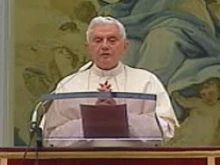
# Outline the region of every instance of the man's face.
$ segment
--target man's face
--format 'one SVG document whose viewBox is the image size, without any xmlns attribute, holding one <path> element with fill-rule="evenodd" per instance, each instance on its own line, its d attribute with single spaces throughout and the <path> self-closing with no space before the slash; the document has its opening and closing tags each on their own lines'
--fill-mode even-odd
<svg viewBox="0 0 220 165">
<path fill-rule="evenodd" d="M 123 39 L 120 33 L 119 28 L 115 25 L 97 25 L 97 26 L 93 28 L 90 34 L 89 40 L 87 44 L 86 43 L 88 53 L 93 61 L 98 67 L 102 69 L 107 70 L 114 68 L 118 63 L 121 57 L 124 53 L 126 49 L 128 44 L 127 40 Z"/>
</svg>

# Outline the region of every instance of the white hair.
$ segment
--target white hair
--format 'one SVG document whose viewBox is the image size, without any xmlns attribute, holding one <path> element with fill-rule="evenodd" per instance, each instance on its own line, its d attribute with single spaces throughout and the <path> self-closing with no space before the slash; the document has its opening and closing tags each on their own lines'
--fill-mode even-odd
<svg viewBox="0 0 220 165">
<path fill-rule="evenodd" d="M 87 30 L 86 35 L 87 42 L 88 40 L 89 42 L 90 34 L 92 31 L 94 27 L 101 25 L 116 25 L 119 29 L 122 39 L 126 39 L 126 33 L 124 25 L 116 19 L 108 16 L 108 17 L 107 17 L 100 16 L 93 18 L 90 23 Z"/>
</svg>

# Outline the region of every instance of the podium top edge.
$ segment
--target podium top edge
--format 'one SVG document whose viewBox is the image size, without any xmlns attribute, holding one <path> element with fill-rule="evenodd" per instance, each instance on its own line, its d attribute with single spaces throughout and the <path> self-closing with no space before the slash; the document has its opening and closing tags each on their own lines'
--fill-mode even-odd
<svg viewBox="0 0 220 165">
<path fill-rule="evenodd" d="M 40 101 L 48 101 L 52 100 L 67 99 L 87 98 L 117 98 L 134 99 L 147 100 L 156 101 L 156 94 L 140 93 L 122 92 L 70 92 L 68 93 L 59 93 L 47 94 L 43 95 L 40 99 Z"/>
</svg>

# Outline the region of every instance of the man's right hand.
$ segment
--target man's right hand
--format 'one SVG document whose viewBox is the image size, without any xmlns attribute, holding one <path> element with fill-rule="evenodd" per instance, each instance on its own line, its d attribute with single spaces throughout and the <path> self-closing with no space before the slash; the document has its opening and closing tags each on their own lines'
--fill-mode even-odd
<svg viewBox="0 0 220 165">
<path fill-rule="evenodd" d="M 100 87 L 98 89 L 99 92 L 111 92 L 112 91 L 111 86 L 112 85 L 107 83 L 109 82 L 107 80 L 104 84 L 100 83 Z"/>
<path fill-rule="evenodd" d="M 100 98 L 96 101 L 96 105 L 116 105 L 116 101 L 112 98 Z M 112 91 L 110 83 L 109 85 L 107 80 L 104 84 L 100 84 L 100 87 L 98 89 L 99 92 L 110 92 Z"/>
</svg>

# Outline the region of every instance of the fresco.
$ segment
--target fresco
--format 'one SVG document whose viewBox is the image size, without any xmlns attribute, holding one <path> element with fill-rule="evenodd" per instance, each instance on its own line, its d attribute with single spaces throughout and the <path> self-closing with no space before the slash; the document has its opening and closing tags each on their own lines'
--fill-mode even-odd
<svg viewBox="0 0 220 165">
<path fill-rule="evenodd" d="M 132 66 L 149 70 L 155 73 L 161 80 L 168 91 L 173 103 L 177 117 L 181 124 L 181 127 L 177 129 L 175 137 L 165 145 L 170 146 L 192 146 L 219 145 L 220 141 L 219 129 L 220 119 L 220 106 L 219 102 L 220 88 L 220 42 L 219 38 L 220 28 L 220 0 L 162 0 L 158 1 L 152 0 L 73 0 L 50 0 L 40 0 L 36 1 L 20 0 L 14 1 L 14 14 L 13 25 L 15 60 L 15 85 L 14 97 L 15 103 L 14 122 L 16 133 L 15 144 L 22 144 L 16 143 L 16 139 L 22 140 L 24 143 L 28 141 L 28 123 L 31 110 L 41 95 L 52 90 L 57 82 L 63 77 L 75 71 L 89 60 L 86 55 L 84 48 L 85 32 L 89 22 L 95 15 L 108 15 L 118 18 L 126 27 L 128 39 L 130 40 L 130 48 L 124 57 L 123 61 L 127 64 Z M 199 130 L 195 137 L 195 130 Z M 204 122 L 209 123 L 204 127 Z"/>
<path fill-rule="evenodd" d="M 60 0 L 41 0 L 35 1 L 17 0 L 13 2 L 13 23 L 12 32 L 14 40 L 14 76 L 15 81 L 14 84 L 14 107 L 16 107 L 14 111 L 15 139 L 15 144 L 23 144 L 29 140 L 29 136 L 28 132 L 29 128 L 30 113 L 41 95 L 52 90 L 57 82 L 63 77 L 75 71 L 80 66 L 88 61 L 87 56 L 85 56 L 84 43 L 85 31 L 88 25 L 88 21 L 97 14 L 97 4 L 90 1 L 75 0 L 73 4 L 71 0 L 65 0 L 65 2 Z"/>
</svg>

